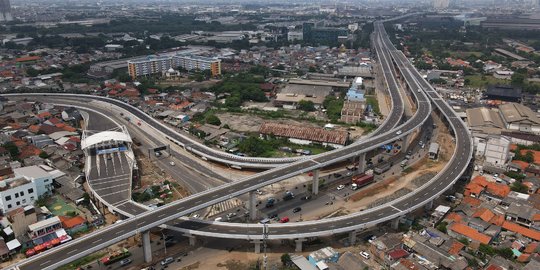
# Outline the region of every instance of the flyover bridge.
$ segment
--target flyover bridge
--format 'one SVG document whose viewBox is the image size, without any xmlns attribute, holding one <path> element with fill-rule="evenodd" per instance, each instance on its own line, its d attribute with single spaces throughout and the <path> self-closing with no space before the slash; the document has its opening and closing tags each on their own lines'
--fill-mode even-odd
<svg viewBox="0 0 540 270">
<path fill-rule="evenodd" d="M 301 242 L 301 238 L 329 235 L 353 231 L 372 226 L 400 217 L 431 202 L 455 183 L 465 170 L 472 155 L 472 142 L 467 129 L 462 121 L 404 57 L 391 45 L 381 23 L 375 23 L 376 46 L 389 54 L 405 79 L 410 89 L 420 91 L 410 91 L 416 97 L 418 105 L 416 113 L 406 122 L 389 131 L 371 137 L 366 141 L 359 142 L 349 147 L 337 150 L 308 159 L 296 161 L 291 164 L 278 167 L 250 177 L 202 192 L 139 215 L 91 234 L 49 251 L 28 259 L 15 266 L 20 269 L 52 269 L 134 235 L 143 233 L 143 239 L 147 239 L 146 232 L 150 229 L 173 221 L 192 212 L 298 174 L 319 169 L 330 164 L 359 155 L 407 135 L 419 128 L 431 113 L 431 103 L 435 106 L 446 120 L 456 139 L 457 146 L 450 161 L 435 177 L 418 189 L 400 198 L 375 208 L 345 216 L 315 221 L 308 221 L 286 224 L 269 224 L 269 239 L 297 239 Z M 189 220 L 180 223 L 177 229 L 193 235 L 254 240 L 262 239 L 262 224 L 244 224 L 213 222 L 207 222 L 196 220 Z"/>
</svg>

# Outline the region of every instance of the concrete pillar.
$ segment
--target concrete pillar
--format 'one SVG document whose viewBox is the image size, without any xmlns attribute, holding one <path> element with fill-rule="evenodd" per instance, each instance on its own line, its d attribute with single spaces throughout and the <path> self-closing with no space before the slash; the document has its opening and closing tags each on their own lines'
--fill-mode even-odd
<svg viewBox="0 0 540 270">
<path fill-rule="evenodd" d="M 430 201 L 424 206 L 425 210 L 431 210 L 433 207 L 433 200 Z"/>
<path fill-rule="evenodd" d="M 317 195 L 319 191 L 319 171 L 318 169 L 313 171 L 312 189 L 312 194 L 315 195 Z"/>
<path fill-rule="evenodd" d="M 411 135 L 407 135 L 400 138 L 402 138 L 402 152 L 406 153 L 408 151 L 407 147 L 408 149 L 409 144 L 408 140 L 410 136 Z"/>
<path fill-rule="evenodd" d="M 357 232 L 355 229 L 353 232 L 352 230 L 349 234 L 349 239 L 350 245 L 354 245 L 356 241 Z"/>
<path fill-rule="evenodd" d="M 255 191 L 250 191 L 249 194 L 249 216 L 251 220 L 255 220 L 257 216 L 256 199 L 257 199 Z"/>
<path fill-rule="evenodd" d="M 144 257 L 145 263 L 151 263 L 152 261 L 152 253 L 151 246 L 150 235 L 149 231 L 146 231 L 142 233 L 142 240 Z"/>
<path fill-rule="evenodd" d="M 194 235 L 190 234 L 184 234 L 184 236 L 188 238 L 189 244 L 191 246 L 195 246 L 196 242 L 196 237 Z"/>
<path fill-rule="evenodd" d="M 306 239 L 300 238 L 301 239 L 297 239 L 295 240 L 296 244 L 295 252 L 302 252 L 302 244 L 305 240 L 306 242 Z"/>
<path fill-rule="evenodd" d="M 261 246 L 262 240 L 256 239 L 258 240 L 253 240 L 254 246 L 255 244 L 255 248 L 254 250 L 256 254 L 259 254 L 261 251 Z"/>
<path fill-rule="evenodd" d="M 400 217 L 397 218 L 391 221 L 391 228 L 395 230 L 396 230 L 400 227 L 399 226 Z"/>
<path fill-rule="evenodd" d="M 363 172 L 365 171 L 366 167 L 366 153 L 363 153 L 359 155 L 358 172 L 362 173 Z"/>
</svg>

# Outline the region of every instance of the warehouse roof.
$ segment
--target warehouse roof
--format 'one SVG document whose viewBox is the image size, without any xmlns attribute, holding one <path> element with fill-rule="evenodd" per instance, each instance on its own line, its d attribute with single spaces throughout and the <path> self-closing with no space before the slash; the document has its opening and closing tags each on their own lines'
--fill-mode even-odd
<svg viewBox="0 0 540 270">
<path fill-rule="evenodd" d="M 279 137 L 283 137 L 307 140 L 316 142 L 337 144 L 344 145 L 348 142 L 348 132 L 344 131 L 327 130 L 320 128 L 309 127 L 284 124 L 268 122 L 264 122 L 261 126 L 259 130 L 260 133 L 268 135 L 272 134 Z"/>
</svg>

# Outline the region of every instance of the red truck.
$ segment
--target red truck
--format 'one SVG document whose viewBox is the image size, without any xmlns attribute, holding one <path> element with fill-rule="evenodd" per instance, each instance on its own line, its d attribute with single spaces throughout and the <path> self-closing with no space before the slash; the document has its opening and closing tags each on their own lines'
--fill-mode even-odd
<svg viewBox="0 0 540 270">
<path fill-rule="evenodd" d="M 352 183 L 351 187 L 354 191 L 355 190 L 361 187 L 369 184 L 373 182 L 374 178 L 374 176 L 373 175 L 363 174 L 359 174 L 361 175 L 357 175 L 352 178 Z"/>
</svg>

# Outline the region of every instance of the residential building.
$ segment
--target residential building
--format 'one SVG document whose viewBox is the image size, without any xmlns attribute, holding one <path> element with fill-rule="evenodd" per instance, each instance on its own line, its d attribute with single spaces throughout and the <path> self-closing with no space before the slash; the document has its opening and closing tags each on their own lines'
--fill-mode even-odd
<svg viewBox="0 0 540 270">
<path fill-rule="evenodd" d="M 339 258 L 339 253 L 331 247 L 326 247 L 319 250 L 313 252 L 309 254 L 308 259 L 308 260 L 311 264 L 315 266 L 320 262 L 337 262 Z"/>
<path fill-rule="evenodd" d="M 187 70 L 210 70 L 212 76 L 216 76 L 221 74 L 221 60 L 214 58 L 205 57 L 193 55 L 186 55 L 180 54 L 173 57 L 173 68 L 177 68 L 181 67 Z"/>
<path fill-rule="evenodd" d="M 46 235 L 51 234 L 56 232 L 57 230 L 62 229 L 62 224 L 60 219 L 56 216 L 49 218 L 30 225 L 28 227 L 28 235 L 32 240 L 38 238 L 40 238 Z"/>
<path fill-rule="evenodd" d="M 472 228 L 466 225 L 459 223 L 454 223 L 449 226 L 448 227 L 448 234 L 453 237 L 458 238 L 464 237 L 473 242 L 478 242 L 484 244 L 489 244 L 491 241 L 491 237 L 487 235 L 483 234 Z"/>
<path fill-rule="evenodd" d="M 27 231 L 29 225 L 37 222 L 37 215 L 36 210 L 33 205 L 29 205 L 22 208 L 18 208 L 7 212 L 6 216 L 11 224 L 12 229 L 16 238 L 24 235 Z"/>
<path fill-rule="evenodd" d="M 156 74 L 161 74 L 166 71 L 173 67 L 172 61 L 172 57 L 168 56 L 159 56 L 151 55 L 141 59 L 135 60 L 128 60 L 128 73 L 132 78 L 136 78 L 140 76 L 146 76 Z"/>
<path fill-rule="evenodd" d="M 132 78 L 136 78 L 140 76 L 145 76 L 165 73 L 172 68 L 183 68 L 189 70 L 210 70 L 213 77 L 221 74 L 221 60 L 215 58 L 211 58 L 187 54 L 178 54 L 176 55 L 156 56 L 152 55 L 145 58 L 133 60 L 128 60 L 128 73 Z"/>
<path fill-rule="evenodd" d="M 0 209 L 4 214 L 14 209 L 33 204 L 38 197 L 37 192 L 37 188 L 35 182 L 31 180 L 21 176 L 15 176 L 15 177 L 7 179 L 0 181 Z"/>
<path fill-rule="evenodd" d="M 58 170 L 54 170 L 47 166 L 44 165 L 40 166 L 32 166 L 17 168 L 13 170 L 16 177 L 23 177 L 30 180 L 35 183 L 36 191 L 36 199 L 42 196 L 47 195 L 52 193 L 53 188 L 53 180 L 66 174 Z M 45 168 L 49 170 L 45 170 Z"/>
<path fill-rule="evenodd" d="M 303 32 L 297 31 L 289 31 L 287 34 L 287 40 L 290 41 L 299 41 L 303 40 Z"/>
</svg>

